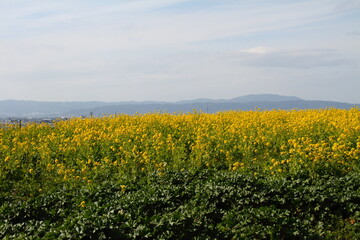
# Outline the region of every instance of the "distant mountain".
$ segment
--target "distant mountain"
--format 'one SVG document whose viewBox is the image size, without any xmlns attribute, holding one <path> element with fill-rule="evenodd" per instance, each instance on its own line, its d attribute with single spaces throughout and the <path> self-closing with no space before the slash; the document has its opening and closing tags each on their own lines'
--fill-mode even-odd
<svg viewBox="0 0 360 240">
<path fill-rule="evenodd" d="M 70 115 L 78 116 L 85 115 L 90 111 L 94 113 L 94 115 L 99 116 L 103 114 L 115 114 L 120 113 L 127 114 L 144 113 L 160 111 L 169 113 L 180 112 L 186 113 L 195 110 L 209 113 L 213 113 L 221 111 L 236 110 L 245 110 L 243 111 L 258 109 L 282 109 L 286 110 L 293 109 L 313 109 L 330 108 L 330 107 L 342 109 L 348 109 L 353 107 L 360 106 L 352 104 L 335 102 L 321 101 L 291 100 L 293 101 L 272 102 L 268 101 L 248 102 L 243 103 L 229 102 L 221 103 L 215 102 L 204 102 L 182 103 L 151 104 L 122 105 L 107 106 L 83 110 L 75 110 L 68 113 Z"/>
<path fill-rule="evenodd" d="M 216 100 L 210 99 L 203 99 L 185 100 L 177 102 L 175 103 L 228 103 L 238 103 L 259 102 L 277 102 L 286 101 L 303 100 L 299 98 L 291 96 L 284 96 L 272 94 L 250 94 L 252 95 L 247 95 L 235 98 L 229 99 L 220 99 Z"/>
<path fill-rule="evenodd" d="M 250 95 L 247 95 L 231 99 L 228 101 L 233 102 L 245 103 L 252 102 L 277 102 L 294 101 L 298 101 L 303 100 L 297 97 L 291 96 L 284 96 L 272 94 L 254 94 Z"/>
<path fill-rule="evenodd" d="M 331 107 L 343 109 L 348 109 L 356 106 L 360 107 L 360 105 L 346 103 L 327 101 L 320 101 L 314 100 L 310 101 L 291 96 L 285 96 L 270 94 L 261 94 L 257 95 L 248 95 L 230 99 L 220 99 L 216 100 L 210 99 L 200 99 L 172 102 L 158 102 L 154 101 L 140 102 L 99 102 L 95 101 L 91 102 L 52 102 L 22 101 L 12 100 L 0 101 L 0 118 L 13 117 L 58 117 L 87 116 L 91 113 L 95 116 L 111 114 L 128 114 L 157 112 L 157 111 L 170 113 L 179 112 L 191 112 L 194 110 L 212 113 L 220 111 L 233 110 L 253 110 L 257 108 L 264 109 L 310 109 L 329 108 Z"/>
</svg>

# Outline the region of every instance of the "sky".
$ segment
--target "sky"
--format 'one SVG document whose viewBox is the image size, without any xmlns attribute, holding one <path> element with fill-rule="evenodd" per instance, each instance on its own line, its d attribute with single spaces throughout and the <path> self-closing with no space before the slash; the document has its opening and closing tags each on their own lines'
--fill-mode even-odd
<svg viewBox="0 0 360 240">
<path fill-rule="evenodd" d="M 260 94 L 267 93 L 298 97 L 308 100 L 327 100 L 354 103 L 360 103 L 360 0 L 162 0 L 0 0 L 0 100 L 11 99 L 45 101 L 175 101 L 201 98 L 228 99 L 249 94 Z"/>
</svg>

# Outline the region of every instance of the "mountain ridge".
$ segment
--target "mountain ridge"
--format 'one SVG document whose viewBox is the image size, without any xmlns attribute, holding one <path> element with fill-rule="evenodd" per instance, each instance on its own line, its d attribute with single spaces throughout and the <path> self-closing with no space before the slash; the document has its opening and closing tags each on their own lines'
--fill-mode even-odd
<svg viewBox="0 0 360 240">
<path fill-rule="evenodd" d="M 220 111 L 233 110 L 253 110 L 257 108 L 264 109 L 282 109 L 286 110 L 295 108 L 299 109 L 326 108 L 332 107 L 346 109 L 354 107 L 360 107 L 360 105 L 333 101 L 311 100 L 306 100 L 293 96 L 287 96 L 272 94 L 252 94 L 228 99 L 212 99 L 204 98 L 189 100 L 183 100 L 174 102 L 158 101 L 145 101 L 141 102 L 131 101 L 113 102 L 91 101 L 75 101 L 61 102 L 39 101 L 17 100 L 4 100 L 0 101 L 0 117 L 73 117 L 90 114 L 90 112 L 96 116 L 100 116 L 106 114 L 129 114 L 155 112 L 159 111 L 171 113 L 178 112 L 191 112 L 194 110 L 212 113 Z"/>
</svg>

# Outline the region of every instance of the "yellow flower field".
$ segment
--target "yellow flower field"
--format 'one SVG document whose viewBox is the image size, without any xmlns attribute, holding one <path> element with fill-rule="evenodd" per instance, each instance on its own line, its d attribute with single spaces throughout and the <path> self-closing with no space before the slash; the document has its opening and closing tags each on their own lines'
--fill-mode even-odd
<svg viewBox="0 0 360 240">
<path fill-rule="evenodd" d="M 231 171 L 249 171 L 253 174 L 263 173 L 268 174 L 284 174 L 306 168 L 312 170 L 330 167 L 342 172 L 358 170 L 360 159 L 360 110 L 356 108 L 348 110 L 329 109 L 319 110 L 299 110 L 285 111 L 281 110 L 265 111 L 232 111 L 213 114 L 198 113 L 184 114 L 163 114 L 157 113 L 141 115 L 116 115 L 97 118 L 76 118 L 65 121 L 59 121 L 52 124 L 31 124 L 24 126 L 8 125 L 0 130 L 0 179 L 5 180 L 45 178 L 54 181 L 81 181 L 90 183 L 100 174 L 118 175 L 136 173 L 155 173 L 161 175 L 167 170 L 186 171 L 201 168 L 227 169 Z"/>
</svg>

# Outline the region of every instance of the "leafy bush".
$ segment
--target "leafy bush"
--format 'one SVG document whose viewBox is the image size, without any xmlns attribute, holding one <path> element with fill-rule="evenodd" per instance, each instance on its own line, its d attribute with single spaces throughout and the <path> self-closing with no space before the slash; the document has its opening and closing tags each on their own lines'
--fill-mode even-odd
<svg viewBox="0 0 360 240">
<path fill-rule="evenodd" d="M 78 188 L 67 187 L 42 194 L 26 200 L 16 200 L 6 199 L 0 210 L 0 236 L 5 239 L 175 239 L 325 239 L 359 239 L 360 185 L 360 175 L 355 173 L 342 176 L 327 176 L 315 179 L 300 174 L 280 178 L 248 175 L 236 172 L 208 170 L 195 172 L 168 172 L 163 175 L 153 174 L 145 181 L 126 183 L 126 187 L 112 181 L 105 181 L 90 188 L 86 186 Z"/>
</svg>

